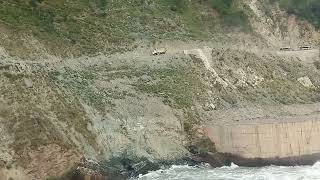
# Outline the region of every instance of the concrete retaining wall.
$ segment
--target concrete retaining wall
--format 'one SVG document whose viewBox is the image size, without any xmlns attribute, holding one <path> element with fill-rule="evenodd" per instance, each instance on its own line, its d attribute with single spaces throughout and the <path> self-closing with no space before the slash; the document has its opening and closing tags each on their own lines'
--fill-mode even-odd
<svg viewBox="0 0 320 180">
<path fill-rule="evenodd" d="M 218 152 L 227 153 L 244 158 L 281 158 L 296 157 L 320 153 L 320 115 L 310 115 L 307 117 L 300 117 L 303 119 L 308 119 L 303 121 L 297 120 L 284 121 L 282 120 L 269 122 L 268 121 L 261 121 L 261 123 L 241 123 L 237 124 L 221 125 L 206 127 L 205 131 L 208 137 L 215 143 L 215 147 Z"/>
</svg>

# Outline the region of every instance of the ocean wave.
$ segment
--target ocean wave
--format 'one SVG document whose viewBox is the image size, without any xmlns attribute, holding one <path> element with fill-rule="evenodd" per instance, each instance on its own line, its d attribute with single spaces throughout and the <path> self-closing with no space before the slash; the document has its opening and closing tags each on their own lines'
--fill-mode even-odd
<svg viewBox="0 0 320 180">
<path fill-rule="evenodd" d="M 316 162 L 313 166 L 292 166 L 288 167 L 284 166 L 273 166 L 275 165 L 260 168 L 256 167 L 242 167 L 232 163 L 231 166 L 226 166 L 218 168 L 213 168 L 206 164 L 199 166 L 178 165 L 174 165 L 167 169 L 163 169 L 156 171 L 151 172 L 145 175 L 141 175 L 135 180 L 201 180 L 320 180 L 320 162 Z"/>
</svg>

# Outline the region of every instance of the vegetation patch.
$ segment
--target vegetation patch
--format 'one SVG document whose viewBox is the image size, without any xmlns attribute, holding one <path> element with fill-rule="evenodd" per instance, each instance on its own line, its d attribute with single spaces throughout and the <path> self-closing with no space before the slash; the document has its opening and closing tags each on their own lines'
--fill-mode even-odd
<svg viewBox="0 0 320 180">
<path fill-rule="evenodd" d="M 0 1 L 0 22 L 11 31 L 15 32 L 9 42 L 5 41 L 1 43 L 11 53 L 22 54 L 14 51 L 14 43 L 21 45 L 26 34 L 34 37 L 42 43 L 49 52 L 62 56 L 66 56 L 70 54 L 78 56 L 85 54 L 94 54 L 98 52 L 108 53 L 121 52 L 135 48 L 133 42 L 137 39 L 143 38 L 152 40 L 167 39 L 188 39 L 196 37 L 198 39 L 208 37 L 217 32 L 221 28 L 221 24 L 232 27 L 248 27 L 246 13 L 239 7 L 239 3 L 232 1 L 210 0 L 212 1 L 203 0 L 199 1 L 179 0 L 142 1 L 132 0 L 119 0 L 115 1 L 105 0 L 96 0 L 92 1 L 82 0 L 60 0 L 56 1 L 46 0 L 20 0 L 18 1 Z M 37 51 L 31 47 L 26 47 L 22 48 L 26 52 Z M 215 10 L 221 16 L 216 16 Z"/>
<path fill-rule="evenodd" d="M 239 8 L 240 4 L 237 3 L 240 3 L 233 0 L 211 0 L 212 6 L 213 6 L 215 10 L 217 10 L 222 17 L 223 19 L 223 21 L 222 21 L 225 26 L 238 27 L 244 29 L 242 30 L 247 30 L 251 29 L 248 18 L 248 16 L 244 10 L 245 9 Z"/>
<path fill-rule="evenodd" d="M 277 2 L 279 3 L 281 8 L 287 11 L 288 13 L 298 15 L 296 16 L 306 20 L 307 20 L 318 28 L 320 28 L 320 1 L 318 0 L 302 0 L 304 1 L 298 0 L 270 0 L 272 3 Z"/>
<path fill-rule="evenodd" d="M 50 82 L 45 73 L 38 72 L 27 76 L 33 83 L 33 87 L 27 87 L 24 83 L 23 78 L 2 78 L 0 92 L 4 95 L 7 108 L 1 110 L 0 115 L 4 120 L 3 122 L 6 128 L 9 128 L 15 141 L 10 145 L 20 157 L 19 161 L 22 165 L 28 163 L 29 158 L 25 151 L 29 148 L 33 149 L 50 144 L 57 144 L 63 148 L 71 148 L 75 146 L 72 141 L 65 136 L 70 132 L 66 132 L 62 125 L 69 129 L 73 129 L 84 137 L 90 145 L 94 146 L 95 136 L 87 128 L 88 124 L 88 120 L 84 111 L 78 99 L 67 98 L 58 91 L 55 85 Z"/>
<path fill-rule="evenodd" d="M 191 64 L 185 64 L 159 69 L 150 69 L 144 72 L 153 80 L 147 82 L 141 77 L 136 83 L 132 84 L 139 91 L 144 93 L 162 98 L 163 102 L 173 108 L 182 110 L 183 114 L 180 118 L 184 131 L 190 139 L 194 133 L 194 127 L 200 123 L 201 121 L 200 115 L 193 109 L 196 102 L 201 102 L 208 97 L 204 97 L 207 88 L 200 76 L 199 69 Z"/>
<path fill-rule="evenodd" d="M 191 153 L 198 155 L 207 155 L 208 152 L 213 153 L 217 152 L 216 151 L 215 144 L 207 137 L 202 137 L 204 138 L 197 139 L 194 145 L 189 146 L 188 148 Z"/>
<path fill-rule="evenodd" d="M 104 94 L 101 92 L 95 91 L 93 86 L 91 85 L 93 84 L 96 77 L 95 73 L 90 71 L 75 71 L 68 68 L 67 67 L 63 73 L 58 72 L 58 71 L 51 73 L 50 77 L 61 86 L 69 90 L 76 96 L 82 99 L 87 103 L 99 109 L 104 107 L 104 105 L 108 103 L 104 97 Z"/>
<path fill-rule="evenodd" d="M 172 68 L 152 70 L 148 73 L 154 81 L 149 83 L 145 83 L 145 82 L 141 80 L 135 85 L 137 89 L 143 92 L 149 93 L 164 98 L 164 103 L 178 109 L 189 108 L 193 105 L 193 103 L 202 92 L 204 88 L 204 86 L 199 78 L 197 74 L 192 68 L 182 67 L 172 67 Z"/>
<path fill-rule="evenodd" d="M 316 68 L 316 69 L 320 70 L 320 61 L 316 61 L 313 63 Z"/>
<path fill-rule="evenodd" d="M 286 60 L 279 57 L 267 57 L 261 58 L 252 53 L 247 53 L 236 51 L 226 50 L 224 55 L 213 61 L 212 65 L 221 77 L 229 80 L 229 82 L 237 86 L 237 89 L 227 88 L 223 88 L 217 85 L 214 86 L 210 89 L 218 100 L 216 102 L 217 108 L 223 108 L 233 106 L 240 106 L 255 103 L 263 105 L 270 104 L 287 104 L 306 103 L 319 102 L 320 97 L 315 89 L 305 87 L 298 82 L 298 79 L 305 76 L 309 77 L 315 86 L 319 86 L 320 82 L 319 80 L 320 76 L 319 71 L 306 66 L 299 61 L 294 59 Z M 257 78 L 264 78 L 257 86 L 252 86 L 252 82 Z M 219 50 L 213 52 L 213 56 L 219 56 Z M 237 85 L 240 80 L 245 85 L 241 86 Z"/>
</svg>

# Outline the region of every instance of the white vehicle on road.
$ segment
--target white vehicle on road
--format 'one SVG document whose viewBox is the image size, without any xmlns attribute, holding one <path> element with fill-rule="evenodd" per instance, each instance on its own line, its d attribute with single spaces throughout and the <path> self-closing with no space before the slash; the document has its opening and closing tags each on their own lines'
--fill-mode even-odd
<svg viewBox="0 0 320 180">
<path fill-rule="evenodd" d="M 152 55 L 159 55 L 166 54 L 167 50 L 166 48 L 162 48 L 158 49 L 154 49 L 152 53 Z"/>
<path fill-rule="evenodd" d="M 282 47 L 281 46 L 280 51 L 292 51 L 294 50 L 290 47 Z"/>
</svg>

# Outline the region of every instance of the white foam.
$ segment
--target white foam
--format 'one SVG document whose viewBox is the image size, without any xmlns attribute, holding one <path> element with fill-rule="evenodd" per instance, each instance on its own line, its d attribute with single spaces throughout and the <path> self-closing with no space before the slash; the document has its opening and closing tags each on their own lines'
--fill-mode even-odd
<svg viewBox="0 0 320 180">
<path fill-rule="evenodd" d="M 230 167 L 233 168 L 237 168 L 240 167 L 232 162 Z"/>
<path fill-rule="evenodd" d="M 207 165 L 204 165 L 195 167 L 185 165 L 183 166 L 173 166 L 167 169 L 160 170 L 149 173 L 145 175 L 140 175 L 136 180 L 320 180 L 320 162 L 316 162 L 313 166 L 294 166 L 290 167 L 278 166 L 271 166 L 259 168 L 254 168 L 240 167 L 232 162 L 232 166 L 227 166 L 219 168 L 212 168 Z"/>
</svg>

